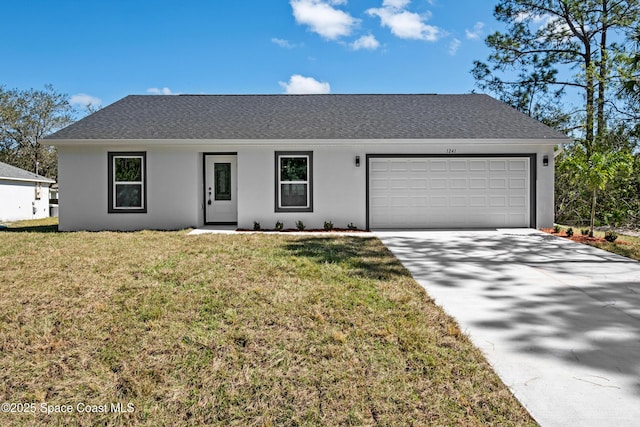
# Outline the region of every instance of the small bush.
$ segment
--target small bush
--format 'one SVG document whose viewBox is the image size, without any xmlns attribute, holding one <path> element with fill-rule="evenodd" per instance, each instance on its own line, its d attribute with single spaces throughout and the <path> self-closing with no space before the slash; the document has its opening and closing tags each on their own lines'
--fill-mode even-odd
<svg viewBox="0 0 640 427">
<path fill-rule="evenodd" d="M 574 235 L 574 231 L 570 226 L 566 231 L 567 238 L 568 237 L 572 237 Z"/>
<path fill-rule="evenodd" d="M 609 242 L 613 242 L 618 238 L 618 234 L 614 231 L 613 230 L 609 230 L 605 232 L 605 237 L 604 235 L 605 240 Z"/>
<path fill-rule="evenodd" d="M 281 231 L 283 228 L 283 223 L 281 221 L 277 221 L 275 225 L 275 229 L 278 231 Z"/>
<path fill-rule="evenodd" d="M 299 220 L 296 222 L 296 226 L 299 231 L 303 231 L 306 227 L 303 222 L 304 221 Z"/>
<path fill-rule="evenodd" d="M 554 233 L 559 233 L 561 229 L 562 228 L 558 225 L 554 225 L 553 229 L 554 231 Z"/>
<path fill-rule="evenodd" d="M 589 235 L 590 231 L 587 227 L 586 229 L 581 229 L 581 234 L 582 236 L 586 236 Z"/>
<path fill-rule="evenodd" d="M 324 230 L 327 231 L 333 230 L 334 226 L 332 222 L 330 221 L 325 221 L 324 224 Z"/>
<path fill-rule="evenodd" d="M 357 230 L 358 228 L 353 223 L 349 223 L 347 226 L 348 229 L 351 230 Z"/>
<path fill-rule="evenodd" d="M 254 220 L 253 229 L 253 230 L 257 231 L 261 230 L 261 226 L 259 222 L 255 221 Z"/>
</svg>

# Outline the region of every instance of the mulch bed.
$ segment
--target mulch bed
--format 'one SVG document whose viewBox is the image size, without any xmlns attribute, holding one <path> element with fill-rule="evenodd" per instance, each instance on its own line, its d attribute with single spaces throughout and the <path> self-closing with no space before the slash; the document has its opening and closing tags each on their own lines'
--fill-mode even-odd
<svg viewBox="0 0 640 427">
<path fill-rule="evenodd" d="M 248 232 L 279 232 L 283 233 L 292 232 L 301 232 L 338 233 L 361 233 L 366 232 L 365 230 L 355 229 L 349 229 L 335 228 L 330 230 L 318 229 L 307 229 L 301 230 L 289 228 L 289 229 L 278 230 L 272 229 L 261 229 L 259 230 L 239 228 L 235 231 Z"/>
<path fill-rule="evenodd" d="M 576 242 L 585 244 L 592 243 L 608 243 L 604 238 L 598 237 L 592 237 L 581 235 L 579 231 L 570 237 L 566 235 L 566 230 L 562 230 L 558 233 L 554 232 L 554 228 L 546 228 L 539 230 L 552 235 L 569 239 Z M 614 243 L 623 244 L 627 244 L 627 242 L 622 241 L 618 238 Z"/>
</svg>

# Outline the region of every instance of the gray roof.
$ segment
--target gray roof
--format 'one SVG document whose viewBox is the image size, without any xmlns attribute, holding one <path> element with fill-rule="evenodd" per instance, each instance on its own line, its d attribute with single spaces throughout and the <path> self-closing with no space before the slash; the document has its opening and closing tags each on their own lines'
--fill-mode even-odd
<svg viewBox="0 0 640 427">
<path fill-rule="evenodd" d="M 0 179 L 13 180 L 25 181 L 54 183 L 55 180 L 36 174 L 14 166 L 1 162 L 0 163 Z"/>
<path fill-rule="evenodd" d="M 330 94 L 324 95 L 136 95 L 128 96 L 49 136 L 47 140 L 136 139 L 223 139 L 402 139 L 540 139 L 563 140 L 565 136 L 545 125 L 486 95 L 476 94 L 455 95 L 393 94 L 377 95 L 355 94 L 348 95 Z"/>
</svg>

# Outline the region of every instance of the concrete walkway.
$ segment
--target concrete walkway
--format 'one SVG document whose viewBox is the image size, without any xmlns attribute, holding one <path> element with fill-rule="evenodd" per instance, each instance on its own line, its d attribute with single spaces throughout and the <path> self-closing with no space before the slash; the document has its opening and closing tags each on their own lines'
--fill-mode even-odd
<svg viewBox="0 0 640 427">
<path fill-rule="evenodd" d="M 542 426 L 640 426 L 640 263 L 593 248 L 531 230 L 480 231 L 375 232 L 435 300 L 458 321 L 462 329 L 483 352 L 502 380 Z"/>
</svg>

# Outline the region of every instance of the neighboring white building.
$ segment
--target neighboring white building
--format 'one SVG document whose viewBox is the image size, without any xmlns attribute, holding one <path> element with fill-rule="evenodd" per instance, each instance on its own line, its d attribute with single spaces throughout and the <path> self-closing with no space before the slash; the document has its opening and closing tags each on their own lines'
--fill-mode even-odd
<svg viewBox="0 0 640 427">
<path fill-rule="evenodd" d="M 487 95 L 217 95 L 129 96 L 49 136 L 46 143 L 58 146 L 60 197 L 60 230 L 103 230 L 176 229 L 213 224 L 236 224 L 241 228 L 252 228 L 255 220 L 264 228 L 272 228 L 280 220 L 291 229 L 299 219 L 309 228 L 321 228 L 326 220 L 343 229 L 351 223 L 361 229 L 401 228 L 551 227 L 554 219 L 554 146 L 569 142 L 567 137 Z"/>
<path fill-rule="evenodd" d="M 39 219 L 49 217 L 49 186 L 56 181 L 36 174 L 4 163 L 0 162 L 0 222 L 6 222 L 31 219 Z"/>
</svg>

